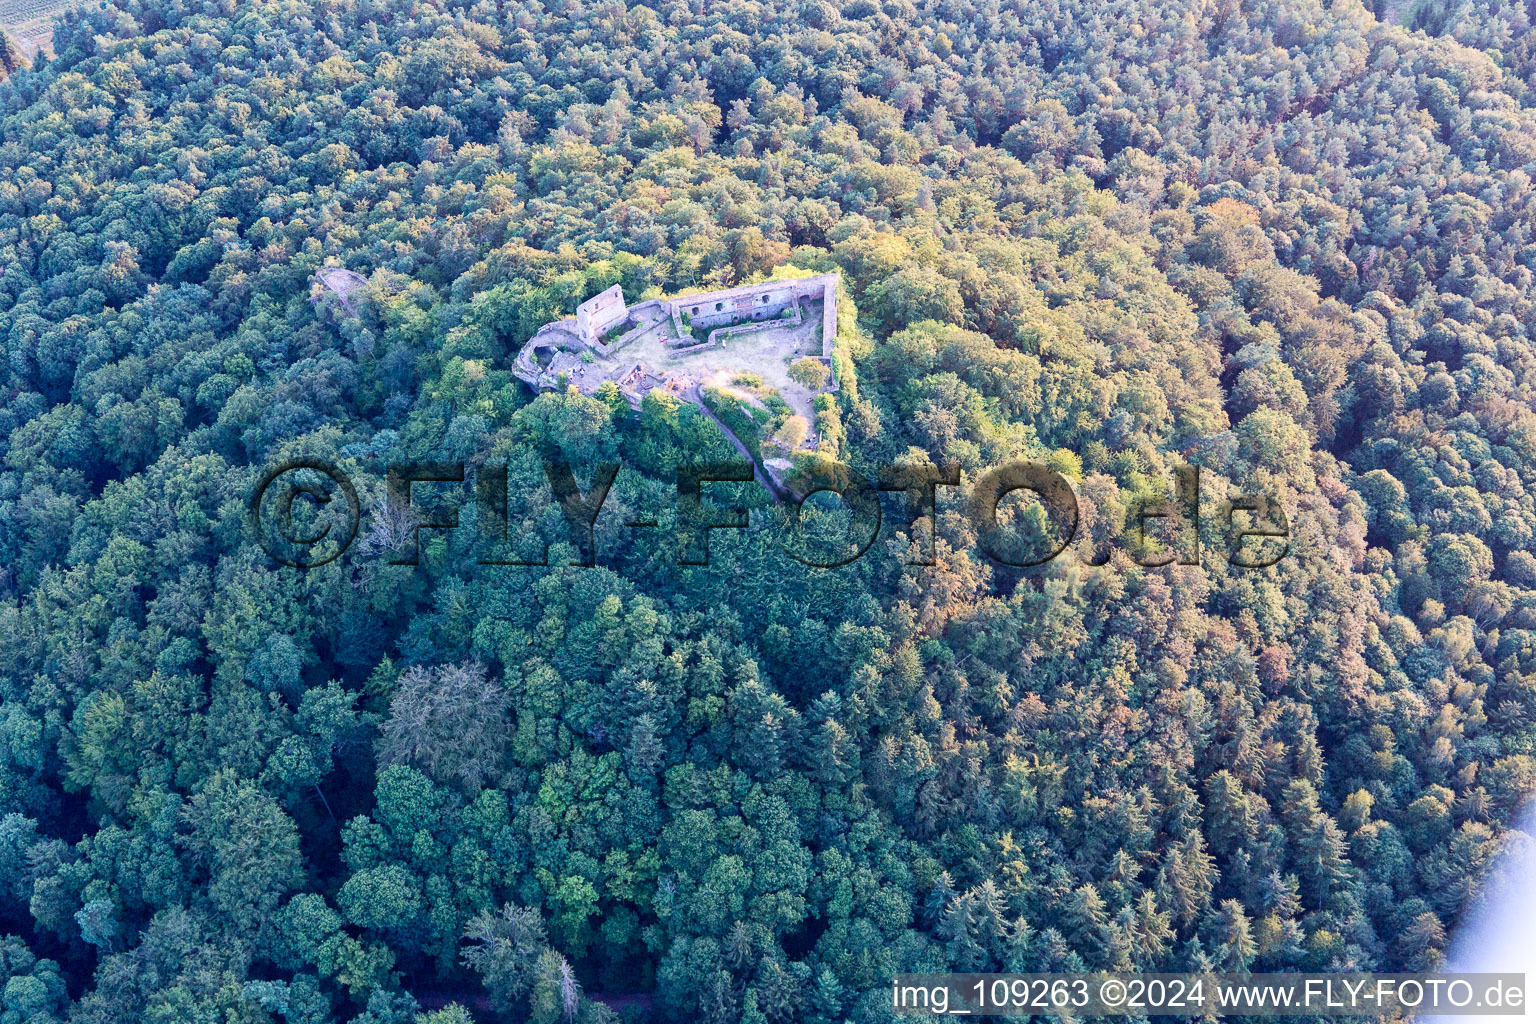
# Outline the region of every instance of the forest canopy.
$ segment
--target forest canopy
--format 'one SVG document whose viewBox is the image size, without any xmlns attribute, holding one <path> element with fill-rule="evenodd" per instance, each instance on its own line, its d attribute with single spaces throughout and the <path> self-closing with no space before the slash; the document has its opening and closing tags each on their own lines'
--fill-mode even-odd
<svg viewBox="0 0 1536 1024">
<path fill-rule="evenodd" d="M 0 114 L 0 1021 L 429 1024 L 505 1021 L 886 1021 L 896 971 L 1252 970 L 1405 971 L 1437 966 L 1499 852 L 1528 841 L 1509 820 L 1536 782 L 1536 57 L 1526 4 L 1230 0 L 554 2 L 335 0 L 112 0 L 63 15 L 49 57 L 2 63 Z M 836 392 L 797 427 L 858 472 L 1040 461 L 1073 484 L 1082 518 L 1072 552 L 1033 572 L 987 559 L 953 490 L 916 523 L 895 495 L 870 554 L 837 570 L 801 566 L 776 547 L 774 503 L 754 485 L 718 485 L 722 502 L 753 506 L 751 528 L 713 534 L 711 565 L 681 565 L 661 538 L 677 526 L 676 467 L 736 452 L 698 406 L 654 393 L 634 415 L 617 394 L 530 393 L 509 365 L 532 332 L 613 283 L 635 298 L 832 270 L 841 274 Z M 1239 493 L 1275 495 L 1293 528 L 1289 554 L 1250 571 L 1216 557 L 1149 569 L 1110 549 L 1130 515 L 1167 501 L 1184 464 L 1201 466 L 1204 511 Z M 358 542 L 332 564 L 304 572 L 274 563 L 247 528 L 246 499 L 266 468 L 293 457 L 331 460 L 357 481 L 364 511 Z M 386 467 L 409 458 L 463 462 L 473 481 L 506 470 L 510 543 L 527 566 L 481 565 L 470 484 L 419 489 L 459 511 L 460 529 L 421 532 L 417 566 L 383 557 L 412 524 L 388 513 Z M 542 465 L 567 462 L 584 488 L 600 463 L 622 463 L 596 528 L 596 567 L 580 567 Z M 1016 499 L 1003 518 L 1028 536 L 1048 529 L 1038 506 Z M 344 303 L 314 279 L 328 266 L 367 279 Z M 838 525 L 834 502 L 806 514 Z"/>
</svg>

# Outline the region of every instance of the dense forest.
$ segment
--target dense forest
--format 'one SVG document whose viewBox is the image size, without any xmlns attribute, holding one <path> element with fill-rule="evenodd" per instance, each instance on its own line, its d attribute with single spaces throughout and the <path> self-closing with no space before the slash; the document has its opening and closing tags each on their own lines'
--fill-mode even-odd
<svg viewBox="0 0 1536 1024">
<path fill-rule="evenodd" d="M 1526 5 L 1496 0 L 1363 6 L 1358 0 L 852 0 L 530 0 L 113 0 L 64 15 L 49 58 L 4 61 L 0 112 L 0 1022 L 723 1022 L 833 1024 L 887 1020 L 897 970 L 1409 970 L 1438 964 L 1457 920 L 1486 894 L 1512 811 L 1536 783 L 1536 42 Z M 1082 515 L 1072 550 L 1037 570 L 1004 566 L 980 551 L 960 488 L 915 521 L 896 494 L 871 552 L 835 570 L 800 565 L 775 544 L 775 506 L 754 484 L 715 485 L 721 501 L 754 506 L 750 529 L 713 533 L 709 566 L 677 563 L 675 467 L 735 452 L 697 407 L 654 395 L 636 415 L 616 395 L 532 394 L 508 369 L 529 333 L 612 283 L 639 297 L 831 270 L 842 274 L 837 395 L 816 414 L 822 454 L 863 471 L 957 463 L 966 481 L 1016 456 L 1046 463 L 1073 483 Z M 1269 569 L 1229 566 L 1213 533 L 1199 565 L 1141 566 L 1115 540 L 1128 516 L 1162 502 L 1180 465 L 1199 465 L 1206 511 L 1237 492 L 1275 495 L 1292 525 L 1289 553 Z M 302 456 L 346 466 L 365 506 L 358 543 L 308 572 L 277 565 L 247 527 L 246 498 L 267 467 Z M 385 470 L 405 458 L 463 461 L 472 480 L 508 473 L 509 542 L 531 566 L 482 565 L 471 484 L 417 488 L 460 509 L 461 529 L 421 532 L 419 565 L 393 565 Z M 597 525 L 595 567 L 581 567 L 541 463 L 623 464 Z M 312 281 L 327 265 L 368 278 L 345 305 Z M 1026 538 L 1053 526 L 1017 496 L 1004 515 Z M 805 514 L 833 530 L 835 500 Z"/>
</svg>

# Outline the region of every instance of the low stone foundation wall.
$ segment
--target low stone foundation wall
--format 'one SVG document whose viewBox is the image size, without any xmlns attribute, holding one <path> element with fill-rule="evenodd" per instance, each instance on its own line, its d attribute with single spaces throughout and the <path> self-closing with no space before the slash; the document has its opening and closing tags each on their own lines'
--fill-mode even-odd
<svg viewBox="0 0 1536 1024">
<path fill-rule="evenodd" d="M 788 308 L 793 310 L 793 317 L 787 318 L 782 316 L 772 319 L 752 321 L 718 327 L 711 331 L 708 337 L 708 343 L 721 344 L 729 337 L 758 332 L 773 328 L 795 327 L 800 325 L 804 319 L 801 309 L 799 297 L 795 297 Z"/>
</svg>

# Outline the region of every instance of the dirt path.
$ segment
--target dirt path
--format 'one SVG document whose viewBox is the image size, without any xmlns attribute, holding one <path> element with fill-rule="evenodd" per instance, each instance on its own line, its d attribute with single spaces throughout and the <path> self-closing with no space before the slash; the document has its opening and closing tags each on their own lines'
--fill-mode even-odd
<svg viewBox="0 0 1536 1024">
<path fill-rule="evenodd" d="M 784 501 L 786 496 L 775 477 L 752 454 L 750 450 L 730 428 L 726 426 L 704 402 L 700 386 L 696 384 L 685 394 L 687 398 L 703 412 L 724 434 L 733 444 L 741 455 L 755 466 L 755 476 L 777 501 Z"/>
<path fill-rule="evenodd" d="M 40 3 L 5 2 L 0 0 L 0 25 L 16 42 L 29 62 L 35 62 L 39 51 L 47 49 L 52 54 L 52 32 L 55 18 L 70 7 L 77 6 L 82 0 L 44 0 Z"/>
</svg>

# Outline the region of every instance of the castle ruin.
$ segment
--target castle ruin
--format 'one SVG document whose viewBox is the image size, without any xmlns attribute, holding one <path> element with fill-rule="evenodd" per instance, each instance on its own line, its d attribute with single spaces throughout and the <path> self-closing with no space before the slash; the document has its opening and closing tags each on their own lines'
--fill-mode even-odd
<svg viewBox="0 0 1536 1024">
<path fill-rule="evenodd" d="M 579 304 L 575 316 L 546 324 L 529 339 L 515 359 L 513 373 L 537 390 L 574 387 L 583 394 L 594 394 L 606 381 L 612 381 L 634 409 L 650 391 L 659 388 L 696 403 L 700 388 L 733 374 L 750 373 L 778 389 L 797 413 L 813 418 L 814 393 L 791 379 L 786 368 L 798 359 L 813 357 L 828 367 L 828 382 L 821 392 L 838 389 L 831 356 L 837 332 L 837 273 L 799 279 L 774 281 L 711 292 L 647 300 L 628 306 L 617 284 Z"/>
</svg>

